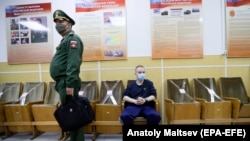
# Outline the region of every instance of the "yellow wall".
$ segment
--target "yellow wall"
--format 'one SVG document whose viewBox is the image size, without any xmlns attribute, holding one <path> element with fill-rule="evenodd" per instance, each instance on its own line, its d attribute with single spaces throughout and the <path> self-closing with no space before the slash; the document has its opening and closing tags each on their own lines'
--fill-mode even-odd
<svg viewBox="0 0 250 141">
<path fill-rule="evenodd" d="M 215 55 L 213 56 L 204 56 L 203 58 L 193 59 L 151 59 L 151 57 L 131 57 L 126 60 L 106 61 L 83 62 L 81 69 L 81 73 L 80 75 L 83 81 L 97 80 L 100 89 L 100 82 L 103 80 L 123 80 L 124 86 L 126 86 L 127 80 L 135 79 L 134 71 L 134 67 L 139 64 L 143 64 L 146 68 L 146 77 L 154 82 L 156 88 L 158 93 L 158 98 L 160 107 L 160 111 L 163 118 L 163 123 L 165 120 L 164 103 L 164 99 L 166 95 L 166 79 L 184 78 L 188 78 L 190 82 L 190 85 L 192 85 L 192 78 L 199 78 L 214 77 L 217 81 L 219 77 L 232 77 L 237 76 L 242 77 L 247 91 L 248 95 L 250 95 L 250 58 L 228 58 L 224 56 L 220 55 Z M 43 81 L 47 82 L 52 81 L 49 74 L 49 63 L 39 64 L 28 64 L 12 65 L 8 65 L 8 63 L 0 63 L 0 83 L 7 82 L 22 82 Z"/>
</svg>

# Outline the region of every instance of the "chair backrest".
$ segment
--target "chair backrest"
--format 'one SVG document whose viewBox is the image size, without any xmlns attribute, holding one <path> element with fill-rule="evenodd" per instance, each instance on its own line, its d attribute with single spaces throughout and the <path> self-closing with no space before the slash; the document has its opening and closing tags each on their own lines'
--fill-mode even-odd
<svg viewBox="0 0 250 141">
<path fill-rule="evenodd" d="M 97 83 L 96 81 L 82 81 L 81 84 L 81 88 L 79 94 L 79 96 L 83 96 L 88 98 L 89 101 L 97 101 L 101 100 L 99 98 L 99 94 L 98 90 Z"/>
<path fill-rule="evenodd" d="M 219 79 L 220 88 L 221 96 L 224 97 L 231 97 L 238 98 L 241 102 L 242 103 L 248 103 L 248 97 L 243 81 L 241 77 L 222 77 L 220 78 Z"/>
<path fill-rule="evenodd" d="M 122 101 L 122 94 L 124 90 L 123 80 L 122 82 L 122 80 L 111 80 L 107 81 L 103 81 L 101 82 L 100 99 L 101 100 L 100 104 L 105 104 L 105 103 L 109 104 L 120 105 Z"/>
<path fill-rule="evenodd" d="M 24 96 L 25 97 L 25 99 L 21 100 L 21 104 L 26 104 L 30 102 L 41 101 L 45 100 L 44 99 L 44 97 L 46 86 L 45 82 L 26 82 L 24 87 L 22 95 L 21 94 L 20 98 Z M 25 96 L 23 95 L 27 95 Z"/>
<path fill-rule="evenodd" d="M 2 83 L 1 87 L 0 88 L 0 103 L 4 103 L 15 102 L 17 100 L 18 100 L 19 97 L 22 91 L 22 88 L 23 86 L 21 82 L 16 82 L 10 83 L 12 82 L 5 82 L 7 83 Z"/>
<path fill-rule="evenodd" d="M 184 79 L 167 79 L 167 97 L 175 102 L 180 103 L 190 102 L 194 102 L 195 101 L 191 93 L 188 79 L 186 78 L 182 78 Z"/>
<path fill-rule="evenodd" d="M 60 97 L 58 93 L 55 89 L 56 82 L 49 82 L 49 84 L 48 84 L 44 100 L 44 104 L 56 104 L 60 103 Z"/>
<path fill-rule="evenodd" d="M 214 78 L 194 78 L 193 80 L 193 84 L 194 88 L 193 86 L 194 93 L 193 93 L 195 98 L 201 98 L 211 102 L 218 101 L 222 101 L 222 99 L 219 94 L 217 88 L 216 83 Z"/>
</svg>

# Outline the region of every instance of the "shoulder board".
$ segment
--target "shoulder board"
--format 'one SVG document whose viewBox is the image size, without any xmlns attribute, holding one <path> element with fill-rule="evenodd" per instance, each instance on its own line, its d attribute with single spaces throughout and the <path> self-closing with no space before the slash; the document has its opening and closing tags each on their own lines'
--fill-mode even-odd
<svg viewBox="0 0 250 141">
<path fill-rule="evenodd" d="M 72 30 L 69 34 L 70 36 L 74 35 L 74 32 Z"/>
</svg>

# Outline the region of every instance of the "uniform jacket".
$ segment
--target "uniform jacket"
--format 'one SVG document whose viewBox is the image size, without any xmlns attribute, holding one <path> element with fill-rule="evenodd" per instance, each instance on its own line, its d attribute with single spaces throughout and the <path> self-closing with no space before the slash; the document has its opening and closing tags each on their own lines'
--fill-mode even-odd
<svg viewBox="0 0 250 141">
<path fill-rule="evenodd" d="M 50 64 L 50 74 L 52 78 L 56 81 L 58 81 L 61 79 L 65 79 L 66 85 L 66 87 L 68 87 L 72 88 L 77 86 L 80 85 L 79 81 L 81 81 L 79 77 L 80 70 L 80 66 L 82 62 L 82 55 L 84 47 L 82 42 L 79 36 L 73 33 L 75 32 L 71 31 L 69 31 L 61 41 L 57 48 L 56 47 L 56 52 Z"/>
</svg>

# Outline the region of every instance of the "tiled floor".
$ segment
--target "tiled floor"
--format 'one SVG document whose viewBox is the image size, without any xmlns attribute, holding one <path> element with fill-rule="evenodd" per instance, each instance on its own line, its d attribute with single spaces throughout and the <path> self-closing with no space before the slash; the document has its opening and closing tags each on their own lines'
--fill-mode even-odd
<svg viewBox="0 0 250 141">
<path fill-rule="evenodd" d="M 2 134 L 0 140 L 7 141 L 29 141 L 32 136 L 31 133 L 17 133 L 7 138 L 3 139 L 2 140 L 3 136 Z M 60 136 L 60 134 L 58 133 L 51 132 L 48 132 L 44 133 L 32 140 L 33 141 L 58 141 L 58 139 Z M 96 139 L 95 141 L 122 141 L 122 134 L 99 134 Z M 93 134 L 85 134 L 85 141 L 92 141 Z M 70 140 L 69 138 L 65 141 L 69 141 Z"/>
</svg>

